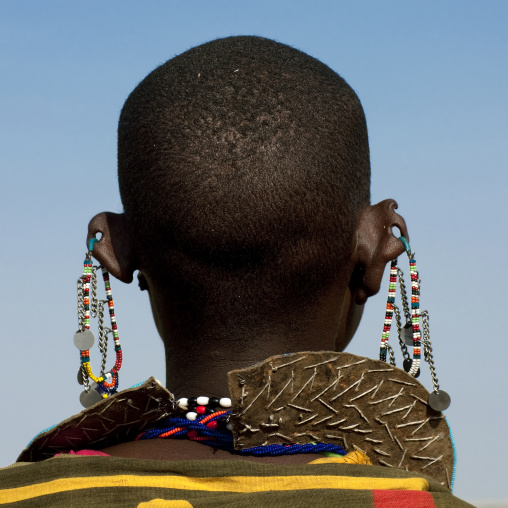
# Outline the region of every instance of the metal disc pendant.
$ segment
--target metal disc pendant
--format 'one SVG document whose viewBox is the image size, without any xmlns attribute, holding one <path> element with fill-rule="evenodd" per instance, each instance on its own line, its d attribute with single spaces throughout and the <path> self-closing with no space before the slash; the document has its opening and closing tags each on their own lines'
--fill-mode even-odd
<svg viewBox="0 0 508 508">
<path fill-rule="evenodd" d="M 95 341 L 94 334 L 88 329 L 84 331 L 78 331 L 74 336 L 74 343 L 77 348 L 82 351 L 90 349 L 93 345 Z"/>
<path fill-rule="evenodd" d="M 77 380 L 80 385 L 84 385 L 83 370 L 80 366 L 80 368 L 77 374 Z"/>
<path fill-rule="evenodd" d="M 96 390 L 92 389 L 89 391 L 83 391 L 80 395 L 80 401 L 82 405 L 86 408 L 91 406 L 102 400 L 101 396 Z"/>
<path fill-rule="evenodd" d="M 409 358 L 407 358 L 403 360 L 403 368 L 406 372 L 410 373 L 408 372 L 410 371 L 412 366 L 413 360 Z M 416 378 L 418 378 L 420 374 L 420 368 L 418 368 L 417 373 L 413 376 Z"/>
<path fill-rule="evenodd" d="M 428 403 L 431 408 L 436 411 L 443 411 L 447 409 L 450 405 L 451 399 L 447 392 L 443 390 L 438 390 L 440 391 L 435 391 L 430 394 L 428 399 Z"/>
<path fill-rule="evenodd" d="M 413 346 L 413 331 L 412 324 L 408 322 L 407 322 L 402 329 L 402 338 L 405 345 Z"/>
</svg>

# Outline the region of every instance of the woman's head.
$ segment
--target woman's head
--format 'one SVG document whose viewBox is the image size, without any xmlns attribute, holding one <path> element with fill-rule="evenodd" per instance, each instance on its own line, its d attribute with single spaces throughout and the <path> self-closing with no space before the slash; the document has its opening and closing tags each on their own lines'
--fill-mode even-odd
<svg viewBox="0 0 508 508">
<path fill-rule="evenodd" d="M 166 62 L 147 76 L 128 97 L 121 114 L 118 133 L 118 161 L 119 183 L 125 214 L 114 220 L 113 254 L 122 270 L 119 278 L 132 279 L 132 270 L 138 269 L 149 290 L 157 322 L 167 320 L 167 309 L 173 309 L 181 325 L 200 337 L 253 332 L 258 336 L 266 328 L 298 329 L 306 326 L 323 298 L 332 291 L 335 305 L 342 305 L 343 293 L 351 290 L 345 315 L 354 300 L 361 304 L 374 290 L 363 285 L 369 258 L 379 247 L 365 247 L 363 238 L 380 243 L 373 231 L 399 224 L 392 206 L 370 207 L 370 166 L 366 123 L 360 101 L 346 82 L 323 63 L 289 46 L 258 37 L 233 37 L 214 41 L 192 49 Z M 383 265 L 400 248 L 395 242 L 381 260 Z M 369 222 L 368 232 L 359 234 L 359 225 Z M 161 330 L 163 337 L 169 335 L 175 324 Z M 96 218 L 90 233 L 100 225 Z"/>
</svg>

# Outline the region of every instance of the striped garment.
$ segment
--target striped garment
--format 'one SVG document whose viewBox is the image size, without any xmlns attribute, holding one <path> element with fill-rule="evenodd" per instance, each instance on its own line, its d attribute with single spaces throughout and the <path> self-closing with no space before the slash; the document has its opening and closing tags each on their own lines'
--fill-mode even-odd
<svg viewBox="0 0 508 508">
<path fill-rule="evenodd" d="M 62 455 L 42 462 L 30 463 L 17 463 L 0 470 L 0 506 L 27 507 L 95 507 L 184 508 L 217 506 L 261 508 L 284 506 L 295 508 L 329 506 L 387 508 L 422 507 L 453 508 L 472 506 L 453 496 L 447 488 L 427 477 L 393 468 L 342 463 L 335 458 L 324 458 L 302 466 L 277 466 L 242 460 L 162 461 L 93 456 Z"/>
</svg>

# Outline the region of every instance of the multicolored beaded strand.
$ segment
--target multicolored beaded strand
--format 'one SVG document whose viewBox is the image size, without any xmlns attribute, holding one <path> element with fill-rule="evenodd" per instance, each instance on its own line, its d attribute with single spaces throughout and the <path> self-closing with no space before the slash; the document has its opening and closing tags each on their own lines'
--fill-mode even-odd
<svg viewBox="0 0 508 508">
<path fill-rule="evenodd" d="M 80 397 L 82 405 L 87 407 L 115 393 L 118 387 L 118 373 L 122 364 L 122 351 L 119 338 L 110 283 L 109 274 L 105 268 L 101 267 L 107 299 L 102 301 L 97 301 L 96 290 L 97 281 L 96 273 L 97 267 L 93 267 L 92 256 L 94 244 L 99 240 L 92 238 L 89 243 L 89 248 L 84 261 L 83 275 L 78 279 L 78 320 L 79 328 L 74 337 L 74 343 L 80 351 L 81 366 L 78 375 L 78 380 L 85 388 Z M 103 358 L 100 376 L 94 376 L 90 363 L 90 355 L 89 351 L 96 340 L 90 328 L 90 315 L 95 318 L 99 314 L 99 345 Z M 107 335 L 110 331 L 113 335 L 116 355 L 116 362 L 110 371 L 104 373 L 107 350 Z M 104 330 L 102 325 L 104 306 L 106 302 L 108 306 L 111 324 L 111 329 Z M 90 286 L 92 286 L 92 298 L 90 301 Z M 93 381 L 93 385 L 89 385 L 89 378 Z"/>
<path fill-rule="evenodd" d="M 416 377 L 419 370 L 421 355 L 421 334 L 419 325 L 420 311 L 420 305 L 419 301 L 420 297 L 420 288 L 417 268 L 416 267 L 416 262 L 408 244 L 406 246 L 406 251 L 409 257 L 411 284 L 411 320 L 413 332 L 413 360 L 409 372 L 410 375 Z"/>
<path fill-rule="evenodd" d="M 409 258 L 411 282 L 411 319 L 413 344 L 413 360 L 408 363 L 404 362 L 404 367 L 410 375 L 417 377 L 419 374 L 419 367 L 421 356 L 421 335 L 419 325 L 419 318 L 420 314 L 419 305 L 419 299 L 420 293 L 418 272 L 416 266 L 414 255 L 411 251 L 409 243 L 404 237 L 400 237 Z M 395 304 L 395 296 L 398 276 L 402 289 L 403 285 L 402 273 L 397 267 L 397 258 L 391 262 L 390 269 L 390 275 L 389 286 L 386 310 L 383 330 L 380 347 L 380 360 L 387 361 L 387 350 L 390 350 L 390 364 L 395 365 L 392 349 L 388 342 L 393 318 L 394 310 L 398 313 Z M 403 307 L 408 307 L 407 302 L 403 302 Z M 400 292 L 404 295 L 405 297 L 405 290 Z"/>
<path fill-rule="evenodd" d="M 177 401 L 177 405 L 185 414 L 185 416 L 188 420 L 193 421 L 200 417 L 200 415 L 208 415 L 220 411 L 227 411 L 231 407 L 232 403 L 230 398 L 223 398 L 200 396 L 201 397 L 182 398 Z"/>
<path fill-rule="evenodd" d="M 223 408 L 231 407 L 231 400 L 227 398 L 192 397 L 188 399 L 179 399 L 177 403 L 178 407 L 183 410 L 184 415 L 167 418 L 159 427 L 145 431 L 137 436 L 136 440 L 176 438 L 182 438 L 200 442 L 206 445 L 240 455 L 267 456 L 274 456 L 313 453 L 318 453 L 343 456 L 347 454 L 341 446 L 328 443 L 287 444 L 273 444 L 238 450 L 234 449 L 234 442 L 229 419 L 231 411 Z"/>
<path fill-rule="evenodd" d="M 381 361 L 387 361 L 387 349 L 391 349 L 388 342 L 392 323 L 397 280 L 397 261 L 396 259 L 391 262 L 390 268 L 389 283 L 388 295 L 383 330 L 380 347 L 380 353 L 379 357 Z"/>
</svg>

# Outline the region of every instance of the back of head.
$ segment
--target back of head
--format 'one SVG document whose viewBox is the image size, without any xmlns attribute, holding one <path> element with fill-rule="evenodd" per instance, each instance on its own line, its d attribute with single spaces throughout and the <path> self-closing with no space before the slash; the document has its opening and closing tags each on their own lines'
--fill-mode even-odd
<svg viewBox="0 0 508 508">
<path fill-rule="evenodd" d="M 120 117 L 118 162 L 121 194 L 140 268 L 167 298 L 188 312 L 188 320 L 198 330 L 273 322 L 281 316 L 294 316 L 323 291 L 348 259 L 357 213 L 361 205 L 369 201 L 370 173 L 367 133 L 362 107 L 353 90 L 335 72 L 317 60 L 291 47 L 258 37 L 233 37 L 214 41 L 192 49 L 163 64 L 144 79 L 127 99 Z"/>
</svg>

